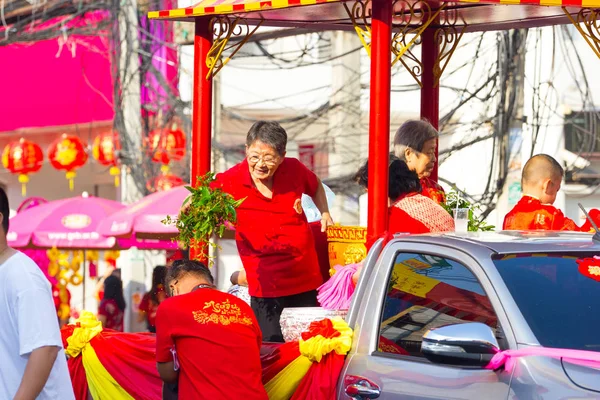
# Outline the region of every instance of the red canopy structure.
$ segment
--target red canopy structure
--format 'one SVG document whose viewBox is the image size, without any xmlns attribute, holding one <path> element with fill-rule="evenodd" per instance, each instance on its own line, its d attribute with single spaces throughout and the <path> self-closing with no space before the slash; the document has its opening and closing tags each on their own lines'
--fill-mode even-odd
<svg viewBox="0 0 600 400">
<path fill-rule="evenodd" d="M 387 192 L 390 133 L 390 98 L 391 66 L 399 61 L 406 67 L 421 87 L 421 117 L 428 120 L 437 128 L 439 117 L 439 81 L 444 69 L 465 32 L 528 28 L 573 23 L 600 58 L 600 33 L 596 21 L 598 16 L 595 7 L 600 7 L 600 0 L 466 0 L 451 2 L 420 0 L 204 0 L 191 7 L 150 12 L 149 18 L 195 21 L 195 52 L 192 147 L 192 180 L 210 170 L 211 147 L 212 77 L 229 61 L 260 25 L 330 30 L 355 30 L 371 59 L 369 151 L 369 196 L 368 235 L 370 241 L 386 232 L 388 200 Z M 416 59 L 411 50 L 419 41 L 421 45 L 421 59 Z M 437 168 L 431 176 L 437 179 Z M 417 64 L 417 68 L 409 68 L 409 64 Z M 235 35 L 239 40 L 228 42 Z"/>
</svg>

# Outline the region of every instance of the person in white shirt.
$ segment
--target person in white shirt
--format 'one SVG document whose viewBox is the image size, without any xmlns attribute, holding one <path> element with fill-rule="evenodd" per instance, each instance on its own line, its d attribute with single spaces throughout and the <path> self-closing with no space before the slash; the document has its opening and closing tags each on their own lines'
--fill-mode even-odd
<svg viewBox="0 0 600 400">
<path fill-rule="evenodd" d="M 9 225 L 9 205 L 5 191 L 0 188 L 0 287 L 0 400 L 71 400 L 75 399 L 64 352 L 50 284 L 34 261 L 22 253 L 8 247 L 6 237 Z"/>
</svg>

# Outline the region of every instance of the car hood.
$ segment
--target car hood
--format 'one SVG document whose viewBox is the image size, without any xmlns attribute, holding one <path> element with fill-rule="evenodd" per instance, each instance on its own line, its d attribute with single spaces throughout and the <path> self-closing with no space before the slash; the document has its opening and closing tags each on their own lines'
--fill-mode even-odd
<svg viewBox="0 0 600 400">
<path fill-rule="evenodd" d="M 574 384 L 582 388 L 600 393 L 600 363 L 588 363 L 562 358 L 561 362 L 566 375 Z"/>
</svg>

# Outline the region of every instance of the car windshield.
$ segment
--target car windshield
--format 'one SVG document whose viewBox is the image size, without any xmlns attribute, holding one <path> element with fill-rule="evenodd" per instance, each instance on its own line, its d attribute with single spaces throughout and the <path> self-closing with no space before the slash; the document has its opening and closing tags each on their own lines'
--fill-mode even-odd
<svg viewBox="0 0 600 400">
<path fill-rule="evenodd" d="M 600 287 L 600 253 L 564 253 L 562 254 L 506 254 L 495 257 L 493 261 L 525 318 L 541 345 L 548 347 L 600 351 Z"/>
</svg>

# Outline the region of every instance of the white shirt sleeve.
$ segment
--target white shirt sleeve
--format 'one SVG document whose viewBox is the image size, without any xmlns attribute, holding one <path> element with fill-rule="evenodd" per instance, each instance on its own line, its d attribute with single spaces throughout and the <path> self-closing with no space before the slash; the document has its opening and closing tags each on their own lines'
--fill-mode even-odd
<svg viewBox="0 0 600 400">
<path fill-rule="evenodd" d="M 55 308 L 49 287 L 43 287 L 44 282 L 38 282 L 35 278 L 30 281 L 33 285 L 31 287 L 19 292 L 17 297 L 16 308 L 18 324 L 19 340 L 19 352 L 21 356 L 29 354 L 34 350 L 46 346 L 50 346 L 63 347 Z"/>
</svg>

